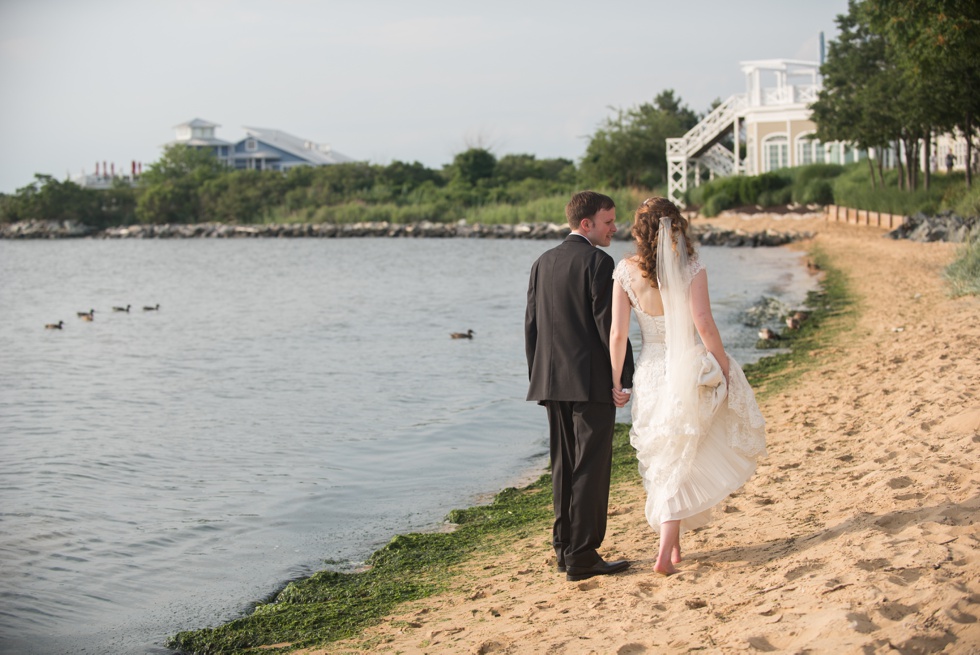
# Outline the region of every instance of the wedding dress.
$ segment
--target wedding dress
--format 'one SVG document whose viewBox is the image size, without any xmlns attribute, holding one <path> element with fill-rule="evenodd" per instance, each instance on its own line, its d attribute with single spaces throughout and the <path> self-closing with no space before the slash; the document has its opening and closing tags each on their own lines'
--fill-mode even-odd
<svg viewBox="0 0 980 655">
<path fill-rule="evenodd" d="M 688 394 L 671 392 L 671 384 L 697 385 L 699 374 L 694 358 L 706 356 L 693 327 L 689 305 L 673 320 L 667 321 L 664 315 L 648 315 L 640 306 L 634 286 L 649 285 L 635 262 L 624 259 L 614 269 L 614 278 L 625 290 L 641 330 L 642 348 L 636 362 L 631 403 L 632 424 L 630 438 L 637 455 L 647 497 L 645 512 L 648 522 L 658 532 L 663 521 L 679 520 L 682 531 L 702 526 L 710 520 L 711 508 L 744 485 L 756 470 L 756 459 L 765 454 L 765 423 L 750 387 L 739 364 L 729 355 L 729 382 L 727 386 L 713 357 L 707 356 L 717 369 L 719 387 L 716 393 L 695 390 Z M 696 258 L 689 261 L 682 254 L 682 261 L 675 263 L 684 301 L 689 303 L 689 284 L 704 267 Z M 684 350 L 666 337 L 668 325 L 689 323 L 689 344 Z M 686 360 L 687 364 L 669 363 L 668 342 Z M 670 366 L 686 371 L 670 380 L 667 373 Z M 668 296 L 660 283 L 666 314 L 671 312 Z"/>
</svg>

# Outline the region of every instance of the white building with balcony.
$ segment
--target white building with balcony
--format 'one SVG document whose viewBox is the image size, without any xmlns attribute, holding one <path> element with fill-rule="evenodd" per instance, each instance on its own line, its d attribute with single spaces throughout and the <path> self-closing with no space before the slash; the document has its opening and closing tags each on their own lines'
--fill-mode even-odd
<svg viewBox="0 0 980 655">
<path fill-rule="evenodd" d="M 782 168 L 822 162 L 843 164 L 857 161 L 859 154 L 855 148 L 843 143 L 823 144 L 813 138 L 817 127 L 810 118 L 809 105 L 816 100 L 821 87 L 818 62 L 783 59 L 744 61 L 739 65 L 746 78 L 746 92 L 731 96 L 712 111 L 683 137 L 667 139 L 668 179 L 668 196 L 676 203 L 683 204 L 685 192 L 690 184 L 699 185 L 705 169 L 711 177 L 745 174 L 756 175 Z"/>
</svg>

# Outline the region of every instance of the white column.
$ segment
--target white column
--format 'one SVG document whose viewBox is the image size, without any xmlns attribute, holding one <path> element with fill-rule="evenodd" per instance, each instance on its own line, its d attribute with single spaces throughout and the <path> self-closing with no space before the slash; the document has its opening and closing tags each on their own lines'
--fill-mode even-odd
<svg viewBox="0 0 980 655">
<path fill-rule="evenodd" d="M 794 167 L 798 165 L 796 160 L 795 141 L 791 131 L 791 120 L 787 119 L 786 123 L 787 145 L 788 150 L 787 155 L 787 163 L 789 167 Z"/>
<path fill-rule="evenodd" d="M 733 175 L 739 175 L 740 154 L 739 135 L 739 121 L 737 113 L 734 118 L 734 133 L 733 137 L 734 149 L 734 154 Z"/>
</svg>

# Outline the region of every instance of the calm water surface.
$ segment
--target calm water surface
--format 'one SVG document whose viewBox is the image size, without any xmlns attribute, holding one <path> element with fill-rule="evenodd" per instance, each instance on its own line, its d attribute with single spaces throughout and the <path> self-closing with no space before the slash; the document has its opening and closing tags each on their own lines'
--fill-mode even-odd
<svg viewBox="0 0 980 655">
<path fill-rule="evenodd" d="M 529 264 L 554 242 L 466 240 L 302 240 L 0 241 L 0 626 L 0 653 L 164 653 L 165 637 L 181 630 L 210 626 L 234 618 L 287 581 L 325 567 L 356 565 L 395 534 L 434 528 L 451 508 L 467 506 L 544 469 L 547 450 L 546 418 L 538 406 L 524 402 L 523 312 Z M 796 253 L 774 249 L 711 249 L 704 249 L 715 313 L 728 347 L 744 362 L 755 360 L 755 330 L 740 327 L 734 315 L 764 293 L 798 304 L 813 285 Z M 473 328 L 473 341 L 453 341 L 448 334 Z M 94 322 L 81 322 L 75 312 L 96 308 Z M 618 259 L 628 247 L 618 242 L 607 250 Z M 129 313 L 112 312 L 112 305 L 133 305 Z M 42 327 L 64 319 L 62 331 Z M 157 313 L 140 309 L 160 303 Z"/>
</svg>

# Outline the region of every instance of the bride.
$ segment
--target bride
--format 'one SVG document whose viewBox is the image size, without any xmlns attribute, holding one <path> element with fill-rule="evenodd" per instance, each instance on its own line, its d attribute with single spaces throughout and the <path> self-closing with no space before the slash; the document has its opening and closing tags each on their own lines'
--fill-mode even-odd
<svg viewBox="0 0 980 655">
<path fill-rule="evenodd" d="M 660 532 L 660 548 L 654 570 L 667 576 L 677 571 L 674 565 L 681 561 L 680 532 L 702 526 L 709 520 L 711 508 L 742 486 L 755 472 L 757 457 L 765 455 L 765 423 L 740 366 L 726 353 L 711 313 L 706 270 L 697 257 L 687 233 L 688 222 L 667 198 L 655 197 L 644 201 L 636 211 L 632 231 L 637 253 L 619 262 L 615 269 L 610 344 L 614 391 L 622 392 L 621 383 L 631 311 L 635 314 L 643 337 L 633 381 L 631 442 L 636 451 L 647 497 L 645 515 L 651 526 Z"/>
</svg>

